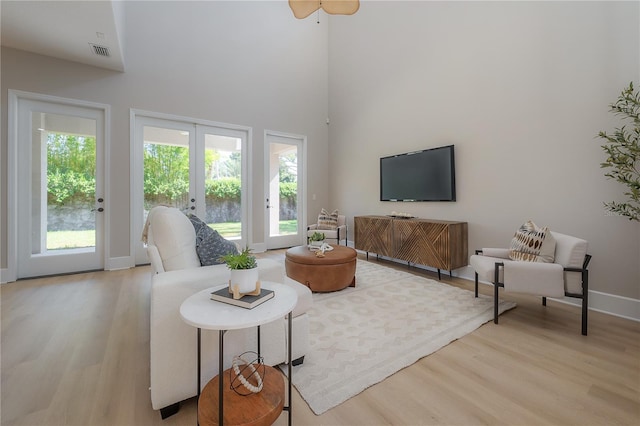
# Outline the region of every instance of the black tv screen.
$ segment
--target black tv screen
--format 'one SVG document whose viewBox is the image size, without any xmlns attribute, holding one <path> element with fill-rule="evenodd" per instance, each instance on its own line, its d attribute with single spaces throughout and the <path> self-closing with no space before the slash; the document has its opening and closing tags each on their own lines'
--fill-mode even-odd
<svg viewBox="0 0 640 426">
<path fill-rule="evenodd" d="M 456 201 L 454 145 L 439 147 L 380 158 L 380 201 Z"/>
</svg>

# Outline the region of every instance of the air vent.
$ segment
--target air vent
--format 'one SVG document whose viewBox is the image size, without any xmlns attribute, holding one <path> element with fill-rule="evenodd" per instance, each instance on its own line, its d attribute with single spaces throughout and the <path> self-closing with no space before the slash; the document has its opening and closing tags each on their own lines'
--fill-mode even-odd
<svg viewBox="0 0 640 426">
<path fill-rule="evenodd" d="M 94 44 L 89 43 L 92 49 L 92 50 L 96 55 L 106 57 L 110 57 L 110 52 L 108 47 Z"/>
</svg>

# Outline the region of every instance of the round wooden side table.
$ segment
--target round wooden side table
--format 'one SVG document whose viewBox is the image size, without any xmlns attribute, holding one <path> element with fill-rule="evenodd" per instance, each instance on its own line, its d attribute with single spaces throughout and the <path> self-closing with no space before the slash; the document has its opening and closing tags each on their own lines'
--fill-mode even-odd
<svg viewBox="0 0 640 426">
<path fill-rule="evenodd" d="M 231 380 L 236 377 L 232 369 L 225 370 L 223 374 L 224 424 L 250 426 L 271 426 L 280 415 L 284 407 L 284 378 L 281 372 L 270 366 L 265 366 L 263 382 L 263 389 L 258 393 L 241 396 L 230 387 Z M 199 397 L 198 410 L 198 417 L 200 426 L 219 425 L 218 396 L 220 375 L 216 375 L 205 387 Z"/>
</svg>

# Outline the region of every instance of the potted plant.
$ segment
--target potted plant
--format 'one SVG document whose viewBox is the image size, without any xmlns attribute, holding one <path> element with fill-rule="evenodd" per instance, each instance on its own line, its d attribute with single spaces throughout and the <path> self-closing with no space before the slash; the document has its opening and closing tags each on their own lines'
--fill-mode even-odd
<svg viewBox="0 0 640 426">
<path fill-rule="evenodd" d="M 251 253 L 251 249 L 246 247 L 238 253 L 228 253 L 220 258 L 227 266 L 231 270 L 230 283 L 230 287 L 232 288 L 237 285 L 239 293 L 244 294 L 254 292 L 257 288 L 259 277 L 256 258 Z"/>
<path fill-rule="evenodd" d="M 325 238 L 325 234 L 320 232 L 314 232 L 309 238 L 308 236 L 309 244 L 310 245 L 316 247 L 321 247 L 324 242 Z"/>
</svg>

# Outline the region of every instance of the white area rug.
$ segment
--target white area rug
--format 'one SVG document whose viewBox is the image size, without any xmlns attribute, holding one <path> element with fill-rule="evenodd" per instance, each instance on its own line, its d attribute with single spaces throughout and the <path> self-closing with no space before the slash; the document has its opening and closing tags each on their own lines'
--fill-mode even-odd
<svg viewBox="0 0 640 426">
<path fill-rule="evenodd" d="M 310 312 L 310 350 L 305 357 L 304 364 L 293 369 L 293 383 L 315 414 L 321 414 L 423 357 L 432 353 L 493 319 L 493 299 L 484 295 L 475 299 L 472 292 L 376 264 L 358 260 L 356 274 L 356 287 L 332 293 L 314 293 L 314 305 Z M 501 313 L 516 306 L 513 302 L 502 301 L 499 308 Z"/>
</svg>

